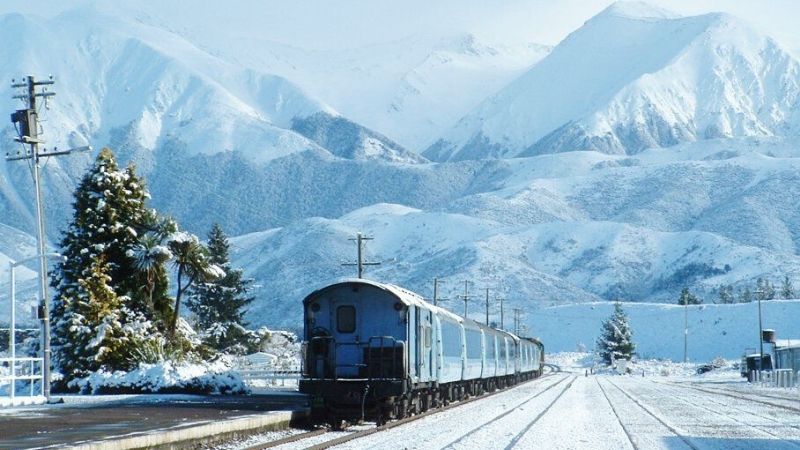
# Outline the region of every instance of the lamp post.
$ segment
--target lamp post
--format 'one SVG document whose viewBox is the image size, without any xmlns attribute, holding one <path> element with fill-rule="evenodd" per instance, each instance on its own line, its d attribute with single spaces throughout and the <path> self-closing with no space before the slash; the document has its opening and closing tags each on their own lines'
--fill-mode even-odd
<svg viewBox="0 0 800 450">
<path fill-rule="evenodd" d="M 758 288 L 755 292 L 757 297 L 758 305 L 759 336 L 759 346 L 760 350 L 759 365 L 759 380 L 763 369 L 763 360 L 764 356 L 763 349 L 763 340 L 762 317 L 762 312 L 761 303 L 764 292 L 763 288 Z"/>
<path fill-rule="evenodd" d="M 63 259 L 67 259 L 58 253 L 48 253 L 46 254 L 36 255 L 17 261 L 9 261 L 11 314 L 10 327 L 9 346 L 11 354 L 12 376 L 16 362 L 15 339 L 16 313 L 16 296 L 15 292 L 16 276 L 15 272 L 17 267 L 27 262 L 37 259 L 42 261 L 40 267 L 45 267 L 44 260 L 48 258 Z M 43 363 L 42 372 L 43 370 L 43 391 L 49 403 L 50 395 L 49 389 L 44 389 L 45 385 L 49 387 L 50 381 L 50 369 L 49 364 Z M 49 353 L 49 343 L 46 339 L 44 351 Z M 42 301 L 45 302 L 48 300 L 43 298 Z M 12 392 L 14 388 L 12 379 Z"/>
</svg>

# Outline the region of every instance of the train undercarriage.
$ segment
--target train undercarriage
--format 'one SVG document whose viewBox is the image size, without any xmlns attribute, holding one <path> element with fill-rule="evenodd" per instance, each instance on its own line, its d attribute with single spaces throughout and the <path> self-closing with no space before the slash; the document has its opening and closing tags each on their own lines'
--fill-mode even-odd
<svg viewBox="0 0 800 450">
<path fill-rule="evenodd" d="M 301 379 L 301 391 L 309 394 L 311 398 L 311 421 L 317 424 L 328 424 L 334 429 L 343 429 L 350 425 L 366 421 L 375 421 L 379 427 L 389 421 L 420 414 L 429 410 L 498 390 L 541 376 L 541 370 L 493 378 L 460 381 L 449 383 L 413 383 L 408 379 Z"/>
</svg>

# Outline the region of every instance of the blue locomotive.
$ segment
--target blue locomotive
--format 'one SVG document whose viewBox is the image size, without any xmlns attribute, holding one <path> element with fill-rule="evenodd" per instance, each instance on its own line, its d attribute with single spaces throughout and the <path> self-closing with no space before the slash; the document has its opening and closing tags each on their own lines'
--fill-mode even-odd
<svg viewBox="0 0 800 450">
<path fill-rule="evenodd" d="M 351 422 L 361 419 L 372 419 L 381 424 L 390 419 L 401 418 L 444 404 L 498 389 L 541 375 L 544 363 L 543 343 L 535 339 L 522 338 L 459 316 L 426 302 L 418 295 L 397 286 L 360 279 L 353 279 L 333 284 L 313 292 L 304 299 L 304 318 L 303 373 L 298 389 L 312 398 L 312 417 L 318 421 L 326 421 L 338 429 L 344 421 Z"/>
</svg>

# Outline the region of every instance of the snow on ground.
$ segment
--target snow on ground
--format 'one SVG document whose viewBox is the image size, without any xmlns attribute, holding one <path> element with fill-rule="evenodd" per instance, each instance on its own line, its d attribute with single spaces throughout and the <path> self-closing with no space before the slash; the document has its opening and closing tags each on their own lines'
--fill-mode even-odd
<svg viewBox="0 0 800 450">
<path fill-rule="evenodd" d="M 632 375 L 670 377 L 675 379 L 696 381 L 713 379 L 717 381 L 739 381 L 740 377 L 738 365 L 739 360 L 731 360 L 717 359 L 713 361 L 719 366 L 710 371 L 700 374 L 696 373 L 699 366 L 709 365 L 712 361 L 698 363 L 690 362 L 686 363 L 673 361 L 665 359 L 642 359 L 634 358 L 625 365 Z M 559 352 L 546 354 L 546 363 L 558 366 L 562 371 L 583 374 L 588 370 L 592 373 L 617 374 L 614 370 L 605 366 L 596 354 L 589 352 Z"/>
<path fill-rule="evenodd" d="M 796 448 L 800 435 L 800 421 L 795 410 L 760 403 L 751 399 L 730 396 L 696 389 L 696 383 L 681 384 L 668 381 L 669 377 L 603 374 L 587 376 L 562 372 L 515 387 L 499 394 L 335 447 L 341 449 L 459 449 L 488 448 L 601 449 L 771 449 Z M 550 359 L 567 365 L 572 361 L 581 366 L 585 355 L 563 354 Z M 800 406 L 800 398 L 795 396 L 793 408 Z M 691 375 L 701 381 L 706 377 Z"/>
<path fill-rule="evenodd" d="M 758 347 L 758 302 L 747 303 L 727 305 L 704 304 L 685 307 L 673 304 L 623 303 L 623 308 L 629 317 L 637 353 L 641 359 L 661 358 L 682 361 L 684 346 L 684 321 L 688 311 L 688 360 L 693 363 L 706 363 L 717 357 L 736 360 L 741 357 L 746 348 Z M 595 342 L 601 331 L 601 323 L 611 316 L 614 306 L 610 301 L 589 303 L 549 307 L 530 311 L 527 316 L 532 334 L 541 338 L 548 352 L 574 351 L 580 347 L 594 351 Z M 800 338 L 800 323 L 796 319 L 800 314 L 800 300 L 774 300 L 762 302 L 763 329 L 776 329 L 777 339 Z"/>
</svg>

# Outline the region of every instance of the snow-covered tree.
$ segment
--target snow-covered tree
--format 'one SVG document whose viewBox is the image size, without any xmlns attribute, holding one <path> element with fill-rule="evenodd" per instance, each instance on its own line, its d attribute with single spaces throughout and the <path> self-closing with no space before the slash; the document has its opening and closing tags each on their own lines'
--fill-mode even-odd
<svg viewBox="0 0 800 450">
<path fill-rule="evenodd" d="M 793 286 L 791 281 L 788 276 L 785 276 L 781 286 L 780 294 L 782 299 L 791 299 L 795 298 L 795 294 Z"/>
<path fill-rule="evenodd" d="M 733 285 L 723 285 L 725 284 L 719 286 L 718 291 L 718 296 L 717 303 L 722 304 L 730 304 L 735 303 L 735 298 L 733 289 Z"/>
<path fill-rule="evenodd" d="M 597 350 L 600 356 L 607 364 L 611 364 L 613 360 L 624 359 L 630 360 L 635 350 L 635 344 L 632 340 L 632 331 L 630 327 L 627 315 L 622 308 L 621 303 L 616 302 L 613 315 L 602 323 L 602 332 L 597 341 Z"/>
<path fill-rule="evenodd" d="M 775 298 L 776 294 L 774 287 L 769 280 L 766 280 L 760 277 L 757 279 L 756 286 L 755 295 L 757 300 L 771 300 Z"/>
<path fill-rule="evenodd" d="M 102 271 L 105 285 L 113 292 L 113 296 L 97 296 L 102 289 L 96 292 L 95 298 L 118 299 L 121 303 L 120 308 L 128 310 L 137 317 L 150 317 L 152 313 L 141 286 L 146 276 L 137 269 L 132 255 L 141 235 L 158 227 L 159 219 L 154 210 L 147 209 L 146 202 L 149 197 L 142 180 L 137 177 L 132 166 L 120 170 L 112 152 L 105 147 L 97 157 L 93 165 L 78 185 L 75 194 L 73 218 L 61 240 L 61 254 L 67 258 L 54 269 L 52 283 L 55 293 L 51 315 L 54 362 L 60 368 L 68 367 L 77 355 L 88 357 L 94 350 L 87 347 L 90 342 L 74 341 L 73 327 L 85 327 L 95 330 L 102 325 L 105 316 L 98 316 L 95 321 L 81 312 L 81 301 L 86 298 L 88 285 L 87 280 L 95 276 L 96 283 L 99 260 L 103 260 Z M 163 291 L 153 291 L 154 296 L 166 295 L 167 280 L 164 272 L 158 284 L 165 287 Z M 125 327 L 127 318 L 119 315 L 120 325 Z M 148 331 L 142 339 L 147 341 L 153 334 Z"/>
<path fill-rule="evenodd" d="M 739 299 L 738 299 L 740 303 L 748 303 L 753 301 L 753 296 L 751 291 L 749 287 L 746 286 L 739 294 Z"/>
<path fill-rule="evenodd" d="M 230 267 L 229 252 L 230 246 L 227 237 L 219 225 L 215 224 L 209 234 L 207 245 L 210 262 L 221 268 L 225 275 L 217 280 L 196 284 L 191 290 L 186 304 L 195 316 L 197 325 L 206 344 L 215 349 L 232 353 L 242 353 L 246 351 L 250 334 L 246 328 L 246 324 L 244 320 L 245 308 L 255 298 L 248 295 L 248 286 L 253 280 L 243 278 L 243 270 Z"/>
<path fill-rule="evenodd" d="M 702 300 L 690 292 L 688 288 L 684 287 L 681 292 L 678 302 L 679 305 L 692 305 L 701 304 Z"/>
</svg>

